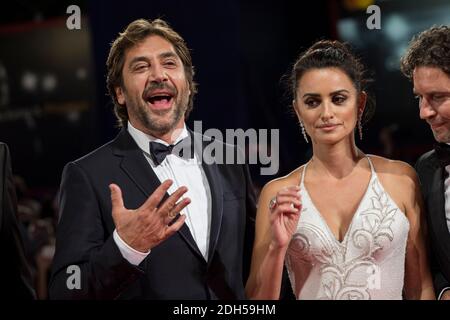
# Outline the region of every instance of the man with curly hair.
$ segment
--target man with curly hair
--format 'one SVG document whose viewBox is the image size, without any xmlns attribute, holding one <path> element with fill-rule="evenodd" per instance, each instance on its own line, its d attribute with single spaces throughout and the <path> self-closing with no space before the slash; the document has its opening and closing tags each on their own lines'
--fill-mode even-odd
<svg viewBox="0 0 450 320">
<path fill-rule="evenodd" d="M 413 83 L 414 93 L 419 100 L 419 110 L 420 118 L 424 120 L 429 124 L 437 143 L 433 150 L 421 156 L 416 165 L 417 170 L 422 184 L 422 190 L 427 210 L 427 220 L 430 245 L 432 249 L 432 270 L 436 292 L 438 299 L 450 300 L 450 165 L 450 28 L 445 26 L 431 28 L 419 34 L 413 38 L 406 53 L 400 62 L 402 71 Z"/>
</svg>

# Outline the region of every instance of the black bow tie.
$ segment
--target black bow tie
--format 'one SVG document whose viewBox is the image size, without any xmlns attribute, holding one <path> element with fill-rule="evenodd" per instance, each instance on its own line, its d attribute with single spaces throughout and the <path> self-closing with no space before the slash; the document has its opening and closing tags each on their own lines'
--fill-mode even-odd
<svg viewBox="0 0 450 320">
<path fill-rule="evenodd" d="M 446 166 L 450 164 L 450 145 L 443 143 L 439 143 L 435 145 L 435 148 L 434 148 L 438 159 L 442 166 Z"/>
<path fill-rule="evenodd" d="M 193 154 L 192 145 L 188 136 L 174 145 L 165 145 L 157 142 L 151 141 L 149 147 L 151 156 L 156 165 L 160 165 L 164 160 L 168 154 L 174 154 L 182 158 L 188 159 L 189 158 L 193 158 Z"/>
</svg>

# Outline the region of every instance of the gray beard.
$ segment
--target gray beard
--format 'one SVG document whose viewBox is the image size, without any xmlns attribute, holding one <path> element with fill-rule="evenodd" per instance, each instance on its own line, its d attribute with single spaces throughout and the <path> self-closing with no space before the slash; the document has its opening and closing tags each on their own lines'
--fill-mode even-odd
<svg viewBox="0 0 450 320">
<path fill-rule="evenodd" d="M 175 108 L 170 110 L 156 111 L 151 112 L 147 110 L 147 106 L 140 103 L 134 105 L 138 108 L 135 108 L 136 114 L 141 123 L 150 131 L 161 135 L 166 134 L 175 128 L 178 123 L 183 116 L 187 108 L 187 104 L 183 103 L 175 102 Z M 166 113 L 171 113 L 169 119 L 165 121 L 158 118 L 168 114 Z"/>
</svg>

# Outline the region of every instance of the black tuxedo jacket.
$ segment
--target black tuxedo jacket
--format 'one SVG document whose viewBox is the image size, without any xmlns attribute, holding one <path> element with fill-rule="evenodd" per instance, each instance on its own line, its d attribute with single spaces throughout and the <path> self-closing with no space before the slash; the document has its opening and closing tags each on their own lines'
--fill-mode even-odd
<svg viewBox="0 0 450 320">
<path fill-rule="evenodd" d="M 242 164 L 226 165 L 201 163 L 211 188 L 212 210 L 208 262 L 202 256 L 186 224 L 174 235 L 153 249 L 139 266 L 134 266 L 124 259 L 114 241 L 112 235 L 115 228 L 111 213 L 110 183 L 117 183 L 122 189 L 125 208 L 134 209 L 140 207 L 161 183 L 131 136 L 126 129 L 122 129 L 118 136 L 112 141 L 80 159 L 67 164 L 63 172 L 60 190 L 60 218 L 57 230 L 56 249 L 50 284 L 50 299 L 244 299 L 244 284 L 248 274 L 254 235 L 255 197 L 247 166 Z M 67 269 L 71 264 L 80 267 L 81 288 L 68 289 L 67 280 L 75 273 Z M 195 138 L 197 150 L 213 141 L 196 133 L 190 132 Z M 236 147 L 219 143 L 230 152 L 236 152 Z"/>
<path fill-rule="evenodd" d="M 1 199 L 0 212 L 0 253 L 2 257 L 0 264 L 0 294 L 2 298 L 27 299 L 34 299 L 35 295 L 34 290 L 31 285 L 31 279 L 25 255 L 21 236 L 19 231 L 17 217 L 17 202 L 8 148 L 6 144 L 0 142 L 0 195 Z"/>
<path fill-rule="evenodd" d="M 450 233 L 447 226 L 445 214 L 444 184 L 445 176 L 445 170 L 440 164 L 436 156 L 435 151 L 430 151 L 422 156 L 415 165 L 421 182 L 421 186 L 427 212 L 428 233 L 431 250 L 431 270 L 433 274 L 434 284 L 437 296 L 445 287 L 450 287 Z"/>
</svg>

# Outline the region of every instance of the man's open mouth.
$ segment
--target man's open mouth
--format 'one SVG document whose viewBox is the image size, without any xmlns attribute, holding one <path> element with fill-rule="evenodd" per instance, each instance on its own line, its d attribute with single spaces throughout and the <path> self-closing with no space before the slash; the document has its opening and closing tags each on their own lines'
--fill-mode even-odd
<svg viewBox="0 0 450 320">
<path fill-rule="evenodd" d="M 172 103 L 173 96 L 171 93 L 163 92 L 156 92 L 158 93 L 153 93 L 149 95 L 146 99 L 146 101 L 152 105 L 154 107 L 161 109 L 169 108 L 171 105 L 171 101 Z"/>
</svg>

